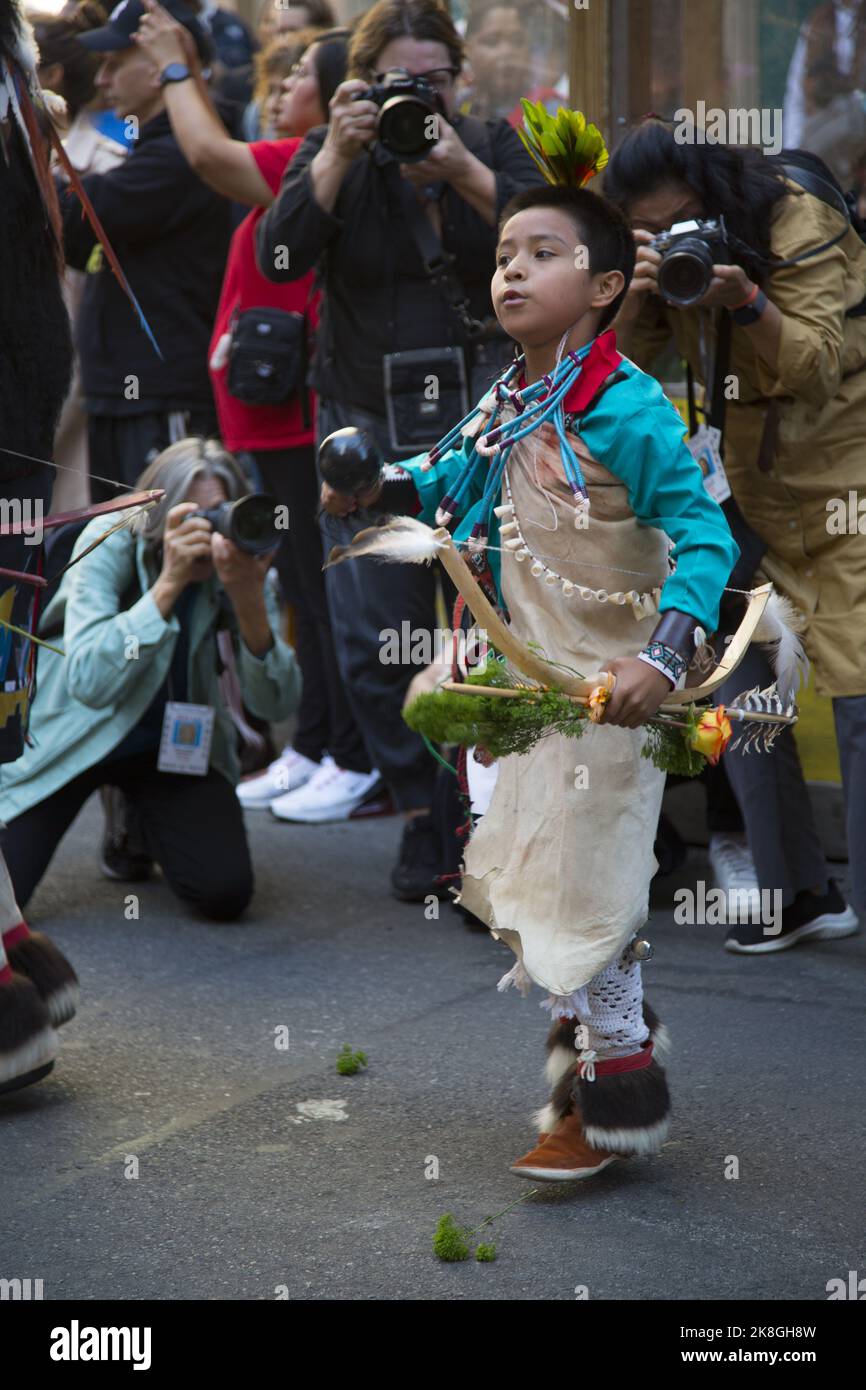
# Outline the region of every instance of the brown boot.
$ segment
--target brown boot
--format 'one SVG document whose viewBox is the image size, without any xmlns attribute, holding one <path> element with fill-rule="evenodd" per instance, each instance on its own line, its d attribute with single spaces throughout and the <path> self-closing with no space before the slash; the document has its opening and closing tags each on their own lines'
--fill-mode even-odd
<svg viewBox="0 0 866 1390">
<path fill-rule="evenodd" d="M 545 1141 L 511 1166 L 511 1172 L 535 1181 L 567 1181 L 591 1177 L 615 1161 L 619 1155 L 592 1148 L 585 1139 L 580 1114 L 569 1114 L 562 1119 Z"/>
</svg>

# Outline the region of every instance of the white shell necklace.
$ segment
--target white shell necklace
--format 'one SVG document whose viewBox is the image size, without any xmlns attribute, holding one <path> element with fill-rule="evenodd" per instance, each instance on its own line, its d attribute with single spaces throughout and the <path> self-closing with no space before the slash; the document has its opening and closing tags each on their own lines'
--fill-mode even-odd
<svg viewBox="0 0 866 1390">
<path fill-rule="evenodd" d="M 656 613 L 661 593 L 661 585 L 645 593 L 636 590 L 611 592 L 602 588 L 597 589 L 574 583 L 550 567 L 535 554 L 526 539 L 520 525 L 512 494 L 507 463 L 502 471 L 507 501 L 493 509 L 499 519 L 503 550 L 511 552 L 518 563 L 531 559 L 530 574 L 551 588 L 559 585 L 564 598 L 577 597 L 585 601 L 616 604 L 620 606 L 631 605 L 635 619 L 639 621 Z"/>
</svg>

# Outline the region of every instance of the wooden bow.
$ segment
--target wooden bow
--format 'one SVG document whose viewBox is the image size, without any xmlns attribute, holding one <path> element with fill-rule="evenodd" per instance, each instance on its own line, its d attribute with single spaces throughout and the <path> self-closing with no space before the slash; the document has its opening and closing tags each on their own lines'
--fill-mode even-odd
<svg viewBox="0 0 866 1390">
<path fill-rule="evenodd" d="M 523 644 L 500 617 L 482 590 L 447 530 L 439 527 L 434 533 L 438 546 L 436 553 L 473 614 L 477 625 L 485 631 L 490 642 L 523 674 L 545 686 L 550 686 L 554 677 L 557 688 L 581 702 L 588 701 L 590 694 L 600 685 L 612 686 L 612 674 L 601 671 L 583 678 L 554 667 Z M 700 684 L 671 691 L 660 709 L 673 711 L 706 698 L 725 682 L 742 661 L 772 593 L 772 585 L 767 583 L 749 593 L 745 614 L 712 674 Z M 478 691 L 479 687 L 448 682 L 445 687 L 466 693 Z M 504 692 L 484 689 L 489 694 Z"/>
</svg>

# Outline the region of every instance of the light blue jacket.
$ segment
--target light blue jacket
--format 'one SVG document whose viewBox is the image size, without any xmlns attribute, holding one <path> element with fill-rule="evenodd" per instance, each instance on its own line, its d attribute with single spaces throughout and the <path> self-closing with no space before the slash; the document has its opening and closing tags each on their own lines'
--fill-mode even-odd
<svg viewBox="0 0 866 1390">
<path fill-rule="evenodd" d="M 167 677 L 180 628 L 175 614 L 164 620 L 149 591 L 157 575 L 156 561 L 142 540 L 123 528 L 109 537 L 66 573 L 40 621 L 39 634 L 53 633 L 51 640 L 66 653 L 65 657 L 41 647 L 37 666 L 38 682 L 29 725 L 32 743 L 17 762 L 0 766 L 0 820 L 10 820 L 44 799 L 102 760 L 134 729 Z M 215 625 L 220 613 L 220 585 L 214 577 L 201 584 L 190 614 L 187 701 L 215 706 L 215 718 L 210 764 L 235 785 L 239 777 L 235 728 L 219 692 Z M 268 722 L 285 718 L 298 706 L 301 679 L 294 653 L 279 636 L 277 604 L 266 585 L 266 602 L 275 645 L 261 658 L 253 657 L 240 638 L 231 605 L 226 604 L 239 680 L 246 708 Z M 76 556 L 106 529 L 105 517 L 89 522 L 74 546 Z M 119 608 L 136 575 L 141 596 L 125 610 Z"/>
</svg>

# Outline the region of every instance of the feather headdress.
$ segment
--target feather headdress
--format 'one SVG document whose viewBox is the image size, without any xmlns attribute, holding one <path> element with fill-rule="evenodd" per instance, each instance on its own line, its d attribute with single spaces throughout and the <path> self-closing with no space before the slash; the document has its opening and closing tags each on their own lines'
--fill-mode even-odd
<svg viewBox="0 0 866 1390">
<path fill-rule="evenodd" d="M 594 124 L 588 124 L 582 112 L 559 107 L 555 118 L 548 113 L 541 102 L 533 103 L 521 97 L 525 129 L 518 128 L 518 134 L 531 157 L 549 183 L 581 188 L 608 164 L 608 153 L 602 134 Z"/>
</svg>

